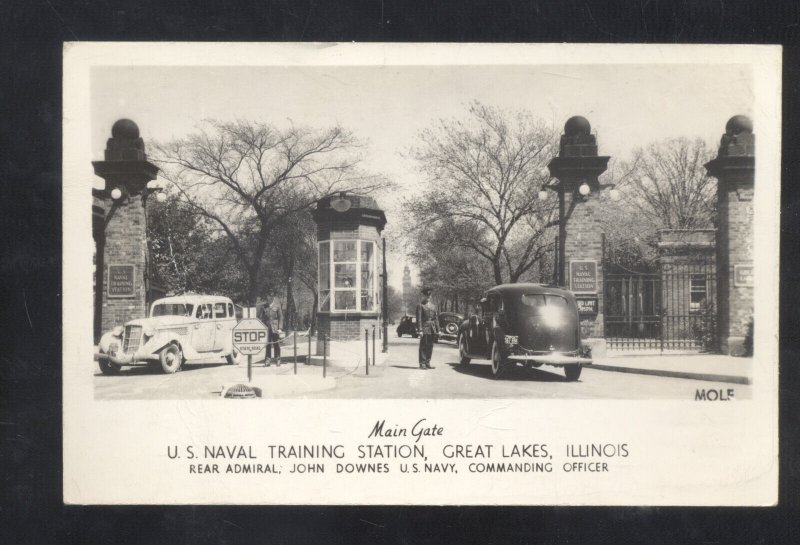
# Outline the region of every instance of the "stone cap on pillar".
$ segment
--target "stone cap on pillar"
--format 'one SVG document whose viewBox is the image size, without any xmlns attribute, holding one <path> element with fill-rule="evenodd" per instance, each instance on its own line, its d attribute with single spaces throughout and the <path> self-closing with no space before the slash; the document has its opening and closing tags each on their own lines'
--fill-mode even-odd
<svg viewBox="0 0 800 545">
<path fill-rule="evenodd" d="M 156 179 L 159 169 L 147 160 L 143 139 L 140 137 L 139 128 L 132 120 L 123 118 L 115 122 L 112 127 L 112 137 L 108 139 L 104 156 L 106 160 L 93 162 L 95 174 L 106 181 L 105 193 L 111 191 L 114 187 L 123 186 L 130 195 L 138 194 L 147 186 L 147 182 Z"/>
<path fill-rule="evenodd" d="M 752 175 L 755 167 L 755 136 L 753 132 L 753 121 L 745 115 L 735 115 L 726 122 L 725 132 L 721 138 L 717 157 L 704 165 L 710 175 L 724 181 L 727 174 L 740 174 Z"/>
<path fill-rule="evenodd" d="M 312 217 L 317 224 L 328 221 L 355 222 L 364 225 L 374 225 L 381 231 L 387 222 L 384 211 L 378 206 L 377 202 L 373 197 L 347 192 L 340 192 L 322 198 L 317 202 L 317 206 L 312 212 Z"/>
<path fill-rule="evenodd" d="M 555 189 L 572 189 L 585 182 L 595 190 L 599 184 L 597 178 L 606 170 L 610 156 L 598 156 L 598 150 L 596 136 L 591 133 L 591 123 L 583 116 L 573 116 L 566 121 L 564 128 L 564 133 L 561 137 L 559 155 L 550 161 L 548 168 L 552 176 L 558 179 Z"/>
</svg>

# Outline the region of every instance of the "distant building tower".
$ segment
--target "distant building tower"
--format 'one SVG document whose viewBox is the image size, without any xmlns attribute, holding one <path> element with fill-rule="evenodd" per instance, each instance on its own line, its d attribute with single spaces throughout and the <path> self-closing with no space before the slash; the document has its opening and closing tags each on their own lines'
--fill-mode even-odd
<svg viewBox="0 0 800 545">
<path fill-rule="evenodd" d="M 403 270 L 402 289 L 403 313 L 408 314 L 410 313 L 409 302 L 413 296 L 411 276 L 409 267 L 406 265 Z"/>
</svg>

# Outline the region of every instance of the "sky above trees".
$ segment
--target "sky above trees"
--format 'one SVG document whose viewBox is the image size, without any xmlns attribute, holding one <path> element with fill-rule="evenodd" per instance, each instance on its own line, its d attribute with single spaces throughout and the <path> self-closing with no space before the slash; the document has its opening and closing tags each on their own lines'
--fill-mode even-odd
<svg viewBox="0 0 800 545">
<path fill-rule="evenodd" d="M 754 101 L 752 76 L 748 67 L 740 65 L 651 65 L 557 66 L 526 66 L 246 67 L 105 67 L 92 69 L 91 121 L 92 159 L 100 159 L 114 120 L 126 116 L 136 121 L 145 140 L 170 141 L 188 136 L 204 119 L 261 121 L 286 126 L 292 122 L 319 128 L 339 124 L 369 144 L 363 166 L 388 177 L 398 186 L 391 195 L 376 196 L 388 214 L 387 236 L 398 226 L 399 196 L 409 196 L 423 189 L 422 176 L 409 152 L 418 142 L 420 132 L 442 118 L 460 117 L 473 99 L 492 107 L 529 110 L 534 116 L 559 128 L 570 115 L 587 116 L 598 139 L 599 153 L 623 160 L 631 158 L 636 149 L 666 138 L 702 139 L 714 150 L 728 118 L 735 114 L 751 115 Z M 390 253 L 390 284 L 401 286 L 403 256 Z M 99 183 L 86 162 L 87 178 Z"/>
</svg>

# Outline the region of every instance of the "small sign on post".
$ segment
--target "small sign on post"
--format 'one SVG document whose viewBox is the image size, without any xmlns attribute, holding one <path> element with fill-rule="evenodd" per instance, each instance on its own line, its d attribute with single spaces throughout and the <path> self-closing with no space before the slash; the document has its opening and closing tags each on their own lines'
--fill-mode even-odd
<svg viewBox="0 0 800 545">
<path fill-rule="evenodd" d="M 247 373 L 249 382 L 252 376 L 252 357 L 262 352 L 266 346 L 267 334 L 267 328 L 261 321 L 256 318 L 245 318 L 232 328 L 232 343 L 235 350 L 242 354 L 247 355 L 248 361 L 248 366 Z"/>
</svg>

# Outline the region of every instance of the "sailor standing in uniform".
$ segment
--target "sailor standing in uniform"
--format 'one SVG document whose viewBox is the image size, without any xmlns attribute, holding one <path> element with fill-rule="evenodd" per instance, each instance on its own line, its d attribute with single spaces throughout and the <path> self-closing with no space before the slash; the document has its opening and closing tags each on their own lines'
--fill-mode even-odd
<svg viewBox="0 0 800 545">
<path fill-rule="evenodd" d="M 270 366 L 273 360 L 272 355 L 274 351 L 275 357 L 275 361 L 278 367 L 281 363 L 280 342 L 283 331 L 283 315 L 281 307 L 279 303 L 272 294 L 268 294 L 264 305 L 261 309 L 260 319 L 268 327 L 268 332 L 265 362 L 265 366 Z"/>
<path fill-rule="evenodd" d="M 419 354 L 419 363 L 420 369 L 433 369 L 430 365 L 433 347 L 434 335 L 438 335 L 439 331 L 436 308 L 430 301 L 431 288 L 422 288 L 423 298 L 416 308 L 417 331 L 420 335 Z"/>
</svg>

